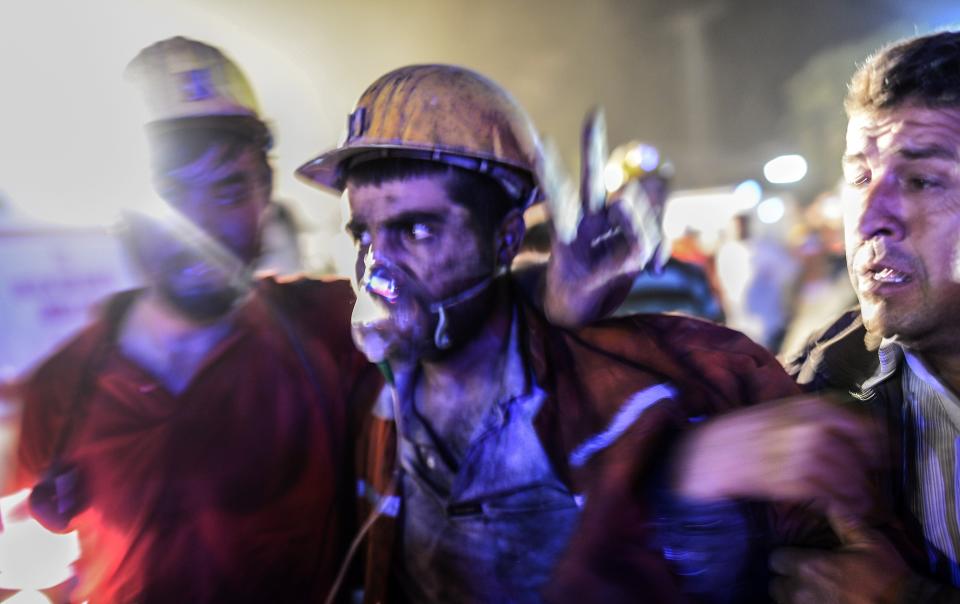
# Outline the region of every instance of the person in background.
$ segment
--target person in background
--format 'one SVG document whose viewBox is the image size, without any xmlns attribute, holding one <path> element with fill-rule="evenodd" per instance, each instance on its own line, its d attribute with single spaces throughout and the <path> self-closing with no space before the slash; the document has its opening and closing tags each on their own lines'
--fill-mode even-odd
<svg viewBox="0 0 960 604">
<path fill-rule="evenodd" d="M 840 186 L 821 194 L 803 211 L 803 221 L 792 229 L 792 249 L 801 262 L 802 267 L 795 287 L 791 316 L 778 356 L 782 358 L 791 358 L 803 348 L 810 334 L 857 304 L 856 295 L 851 285 L 846 266 L 844 250 L 842 216 L 840 208 Z"/>
<path fill-rule="evenodd" d="M 349 321 L 354 298 L 347 281 L 253 279 L 252 271 L 261 250 L 263 223 L 271 205 L 270 134 L 245 75 L 220 49 L 178 36 L 147 47 L 129 64 L 127 75 L 144 97 L 151 120 L 146 125 L 155 188 L 167 206 L 160 217 L 133 210 L 126 215 L 123 243 L 143 278 L 144 287 L 110 298 L 99 317 L 38 367 L 22 387 L 24 405 L 15 488 L 34 487 L 30 499 L 32 514 L 52 529 L 78 531 L 81 550 L 72 602 L 316 602 L 328 592 L 353 527 L 349 507 L 337 503 L 354 488 L 350 470 L 354 438 L 349 413 L 369 406 L 379 386 L 379 374 L 352 345 Z"/>
<path fill-rule="evenodd" d="M 626 300 L 613 314 L 617 316 L 641 313 L 673 312 L 721 323 L 725 319 L 719 299 L 714 293 L 706 273 L 701 267 L 674 257 L 670 252 L 670 243 L 665 241 L 658 253 L 658 262 L 640 274 L 634 281 Z M 611 180 L 607 185 L 619 190 L 631 181 L 638 181 L 661 223 L 669 194 L 670 182 L 674 174 L 674 167 L 654 146 L 641 142 L 633 141 L 620 146 L 612 152 L 604 174 Z"/>
<path fill-rule="evenodd" d="M 755 233 L 753 219 L 750 214 L 738 214 L 731 219 L 730 236 L 718 249 L 716 259 L 716 274 L 721 290 L 727 325 L 744 333 L 771 351 L 778 351 L 784 335 L 791 308 L 790 294 L 793 289 L 800 266 L 783 244 L 773 238 Z"/>
</svg>

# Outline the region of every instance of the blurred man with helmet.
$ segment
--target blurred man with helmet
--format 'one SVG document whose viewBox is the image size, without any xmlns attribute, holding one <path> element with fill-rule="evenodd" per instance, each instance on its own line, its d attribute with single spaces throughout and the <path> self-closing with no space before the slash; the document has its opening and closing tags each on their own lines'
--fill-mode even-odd
<svg viewBox="0 0 960 604">
<path fill-rule="evenodd" d="M 349 409 L 369 406 L 380 382 L 379 375 L 352 346 L 349 321 L 353 298 L 348 282 L 252 279 L 252 266 L 259 253 L 261 226 L 270 201 L 272 173 L 267 154 L 272 142 L 249 83 L 235 64 L 214 47 L 178 36 L 147 47 L 129 64 L 128 76 L 146 100 L 150 118 L 146 126 L 156 189 L 171 211 L 161 218 L 132 211 L 126 218 L 124 241 L 146 284 L 143 289 L 120 294 L 110 300 L 99 318 L 38 368 L 25 387 L 25 411 L 20 448 L 19 486 L 33 486 L 32 513 L 51 528 L 78 530 L 81 542 L 76 602 L 316 602 L 328 591 L 349 537 L 350 518 L 336 498 L 352 491 Z"/>
<path fill-rule="evenodd" d="M 651 212 L 636 183 L 629 194 L 607 201 L 599 174 L 605 154 L 598 120 L 590 120 L 584 136 L 584 172 L 580 190 L 559 183 L 542 154 L 531 122 L 513 98 L 493 82 L 468 69 L 442 64 L 399 68 L 380 77 L 361 96 L 351 116 L 345 142 L 300 167 L 300 174 L 328 191 L 345 192 L 350 207 L 347 228 L 356 243 L 354 342 L 382 370 L 388 381 L 362 431 L 360 496 L 366 541 L 364 602 L 535 602 L 543 599 L 574 602 L 669 601 L 681 598 L 682 588 L 655 543 L 649 491 L 658 482 L 671 434 L 685 429 L 688 419 L 706 417 L 740 403 L 792 394 L 796 388 L 772 357 L 737 333 L 686 318 L 655 315 L 602 321 L 584 329 L 565 329 L 539 311 L 508 271 L 525 231 L 521 213 L 528 204 L 547 196 L 557 237 L 565 245 L 549 269 L 591 289 L 589 262 L 565 264 L 565 254 L 602 261 L 626 239 L 639 242 L 648 258 L 656 246 L 634 231 L 636 208 Z"/>
</svg>

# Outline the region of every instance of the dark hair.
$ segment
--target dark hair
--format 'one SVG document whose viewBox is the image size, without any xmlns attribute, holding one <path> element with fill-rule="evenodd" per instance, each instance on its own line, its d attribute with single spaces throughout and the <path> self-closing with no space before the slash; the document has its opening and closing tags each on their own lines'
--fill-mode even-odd
<svg viewBox="0 0 960 604">
<path fill-rule="evenodd" d="M 368 160 L 346 167 L 346 181 L 354 186 L 379 185 L 390 181 L 439 176 L 445 178 L 445 190 L 451 200 L 469 209 L 475 225 L 483 232 L 493 232 L 512 209 L 519 207 L 519 203 L 511 198 L 503 186 L 494 179 L 486 175 L 440 162 L 402 157 L 388 157 Z"/>
<path fill-rule="evenodd" d="M 848 115 L 858 111 L 880 110 L 893 108 L 912 103 L 929 108 L 960 107 L 960 32 L 947 31 L 900 41 L 883 48 L 867 59 L 854 75 L 849 85 L 845 106 Z"/>
<path fill-rule="evenodd" d="M 191 118 L 150 124 L 147 131 L 152 165 L 156 172 L 165 173 L 190 164 L 197 160 L 209 149 L 214 146 L 222 146 L 225 150 L 223 161 L 228 162 L 248 150 L 253 150 L 258 154 L 259 164 L 263 171 L 262 176 L 269 182 L 273 177 L 267 155 L 270 145 L 269 138 L 264 138 L 266 131 L 261 122 L 251 123 L 254 118 L 228 116 L 216 119 Z"/>
</svg>

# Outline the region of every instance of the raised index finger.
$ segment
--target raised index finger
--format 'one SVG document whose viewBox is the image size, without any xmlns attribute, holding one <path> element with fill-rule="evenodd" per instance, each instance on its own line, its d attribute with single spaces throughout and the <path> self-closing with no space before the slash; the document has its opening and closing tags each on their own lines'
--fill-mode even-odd
<svg viewBox="0 0 960 604">
<path fill-rule="evenodd" d="M 580 196 L 584 214 L 590 214 L 602 210 L 605 204 L 606 196 L 606 190 L 604 184 L 603 173 L 608 156 L 606 120 L 602 108 L 596 107 L 588 112 L 584 120 L 581 139 L 581 186 Z"/>
</svg>

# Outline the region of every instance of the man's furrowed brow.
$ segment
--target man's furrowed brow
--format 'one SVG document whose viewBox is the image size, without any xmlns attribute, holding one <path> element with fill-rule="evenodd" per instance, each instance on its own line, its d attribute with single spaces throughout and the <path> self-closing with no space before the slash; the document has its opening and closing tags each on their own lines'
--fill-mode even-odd
<svg viewBox="0 0 960 604">
<path fill-rule="evenodd" d="M 937 144 L 928 145 L 913 147 L 904 147 L 897 153 L 906 160 L 942 159 L 956 161 L 958 158 L 955 148 Z"/>
<path fill-rule="evenodd" d="M 445 213 L 419 210 L 413 210 L 399 213 L 391 218 L 389 222 L 396 223 L 402 223 L 406 224 L 413 223 L 436 223 L 444 221 Z"/>
</svg>

